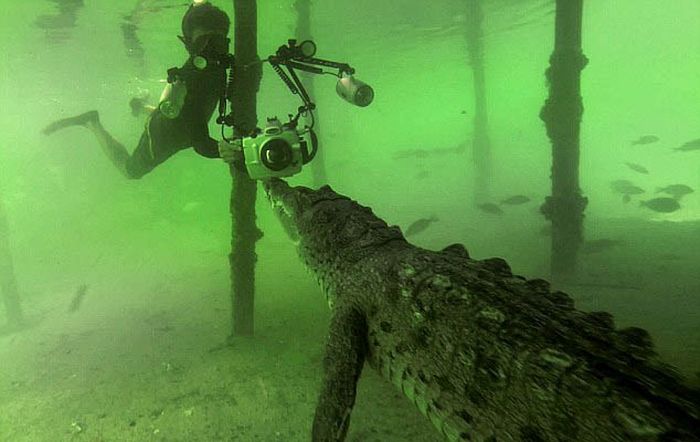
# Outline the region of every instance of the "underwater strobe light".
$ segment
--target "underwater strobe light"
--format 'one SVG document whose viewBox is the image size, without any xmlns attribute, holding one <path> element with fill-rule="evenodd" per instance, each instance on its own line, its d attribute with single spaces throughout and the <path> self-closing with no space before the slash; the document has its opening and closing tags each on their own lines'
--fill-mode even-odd
<svg viewBox="0 0 700 442">
<path fill-rule="evenodd" d="M 336 87 L 336 91 L 341 98 L 359 107 L 366 107 L 373 101 L 374 95 L 374 91 L 370 86 L 351 75 L 344 74 L 338 81 Z"/>
</svg>

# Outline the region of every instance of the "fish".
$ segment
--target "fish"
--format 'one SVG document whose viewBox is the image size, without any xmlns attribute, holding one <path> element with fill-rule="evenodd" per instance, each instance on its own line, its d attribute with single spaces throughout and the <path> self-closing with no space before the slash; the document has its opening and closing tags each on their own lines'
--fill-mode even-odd
<svg viewBox="0 0 700 442">
<path fill-rule="evenodd" d="M 84 284 L 79 286 L 74 295 L 68 310 L 69 313 L 75 313 L 79 309 L 86 294 L 88 286 Z"/>
<path fill-rule="evenodd" d="M 532 200 L 528 197 L 524 195 L 515 195 L 501 201 L 500 204 L 505 205 L 518 205 L 526 203 Z"/>
<path fill-rule="evenodd" d="M 426 170 L 422 171 L 421 171 L 415 175 L 414 179 L 418 180 L 422 180 L 430 176 L 430 172 Z"/>
<path fill-rule="evenodd" d="M 500 215 L 504 213 L 502 209 L 497 205 L 492 203 L 485 203 L 481 204 L 478 204 L 477 207 L 482 211 L 486 213 Z"/>
<path fill-rule="evenodd" d="M 394 153 L 393 158 L 394 160 L 403 159 L 414 157 L 419 159 L 423 159 L 428 157 L 439 156 L 449 154 L 460 154 L 466 151 L 467 143 L 463 143 L 454 147 L 427 149 L 407 149 L 398 151 Z"/>
<path fill-rule="evenodd" d="M 665 193 L 671 196 L 675 199 L 679 200 L 684 196 L 694 192 L 694 190 L 688 186 L 683 184 L 676 184 L 672 185 L 657 189 L 656 193 Z"/>
<path fill-rule="evenodd" d="M 623 195 L 623 202 L 628 203 L 631 199 L 631 195 L 636 195 L 641 194 L 646 192 L 641 188 L 635 185 L 629 180 L 617 180 L 610 183 L 611 188 L 614 192 L 619 193 Z"/>
<path fill-rule="evenodd" d="M 699 138 L 687 142 L 680 146 L 676 148 L 673 149 L 676 151 L 691 151 L 700 150 L 700 138 Z"/>
<path fill-rule="evenodd" d="M 645 193 L 644 189 L 638 186 L 634 185 L 633 185 L 624 189 L 621 193 L 629 195 L 637 195 Z"/>
<path fill-rule="evenodd" d="M 645 207 L 651 210 L 662 213 L 669 213 L 674 212 L 680 209 L 681 207 L 678 201 L 673 198 L 662 197 L 639 202 L 641 207 Z"/>
<path fill-rule="evenodd" d="M 445 148 L 437 149 L 436 148 L 435 153 L 439 155 L 446 154 L 460 154 L 465 152 L 467 147 L 467 143 L 462 143 L 458 145 L 450 148 Z"/>
<path fill-rule="evenodd" d="M 413 223 L 409 225 L 404 234 L 405 237 L 413 236 L 426 230 L 433 223 L 438 221 L 438 218 L 436 216 L 432 216 L 429 218 L 422 218 L 413 222 Z"/>
<path fill-rule="evenodd" d="M 649 174 L 649 171 L 645 167 L 635 163 L 625 162 L 625 165 L 632 170 L 639 173 L 645 174 Z"/>
<path fill-rule="evenodd" d="M 610 183 L 611 188 L 616 192 L 620 193 L 624 193 L 624 190 L 628 188 L 633 187 L 634 185 L 631 181 L 627 180 L 615 180 Z"/>
<path fill-rule="evenodd" d="M 583 244 L 581 251 L 586 254 L 599 253 L 624 244 L 624 241 L 604 238 L 605 239 L 600 239 L 585 241 Z"/>
<path fill-rule="evenodd" d="M 614 192 L 622 194 L 632 195 L 645 193 L 644 189 L 641 188 L 635 185 L 629 180 L 615 180 L 610 183 L 611 188 Z"/>
<path fill-rule="evenodd" d="M 660 139 L 658 136 L 652 135 L 643 135 L 645 136 L 641 136 L 636 140 L 631 142 L 631 145 L 644 145 L 651 144 L 656 142 Z"/>
</svg>

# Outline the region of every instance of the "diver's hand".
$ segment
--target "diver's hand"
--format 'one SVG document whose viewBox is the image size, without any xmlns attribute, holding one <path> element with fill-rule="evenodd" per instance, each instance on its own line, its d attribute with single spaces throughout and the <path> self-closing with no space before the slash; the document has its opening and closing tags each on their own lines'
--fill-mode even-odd
<svg viewBox="0 0 700 442">
<path fill-rule="evenodd" d="M 138 116 L 144 113 L 150 113 L 153 106 L 148 105 L 147 103 L 150 96 L 150 91 L 143 89 L 139 89 L 139 92 L 133 96 L 129 102 L 129 104 L 133 116 Z"/>
<path fill-rule="evenodd" d="M 231 143 L 224 141 L 220 141 L 218 145 L 219 154 L 223 161 L 230 164 L 243 159 L 242 144 L 241 139 L 236 139 Z"/>
</svg>

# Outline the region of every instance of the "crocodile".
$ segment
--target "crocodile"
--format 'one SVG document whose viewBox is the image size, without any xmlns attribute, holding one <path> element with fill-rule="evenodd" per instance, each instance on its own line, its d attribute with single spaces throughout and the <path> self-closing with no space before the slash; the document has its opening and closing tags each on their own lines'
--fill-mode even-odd
<svg viewBox="0 0 700 442">
<path fill-rule="evenodd" d="M 319 190 L 290 186 L 282 179 L 269 179 L 263 185 L 275 212 L 295 241 L 300 258 L 317 279 L 332 312 L 323 364 L 324 376 L 310 436 L 314 442 L 344 441 L 348 430 L 359 377 L 366 362 L 403 393 L 432 424 L 445 441 L 697 441 L 700 424 L 700 391 L 685 385 L 680 375 L 656 355 L 649 333 L 638 327 L 616 329 L 610 313 L 578 311 L 569 295 L 552 289 L 547 281 L 514 275 L 505 260 L 498 258 L 474 260 L 462 244 L 454 244 L 436 252 L 408 244 L 398 227 L 389 225 L 368 208 L 324 185 Z"/>
</svg>

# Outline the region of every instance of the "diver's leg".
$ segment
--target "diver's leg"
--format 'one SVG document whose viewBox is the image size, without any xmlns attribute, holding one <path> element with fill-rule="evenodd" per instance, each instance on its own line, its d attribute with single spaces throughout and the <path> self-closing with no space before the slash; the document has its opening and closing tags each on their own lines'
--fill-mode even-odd
<svg viewBox="0 0 700 442">
<path fill-rule="evenodd" d="M 130 178 L 130 175 L 127 170 L 126 166 L 130 156 L 126 148 L 109 134 L 105 128 L 101 124 L 98 118 L 96 120 L 88 122 L 85 126 L 92 131 L 101 147 L 103 151 L 110 160 L 125 177 Z"/>
<path fill-rule="evenodd" d="M 68 127 L 77 126 L 82 126 L 91 130 L 95 136 L 106 155 L 122 174 L 129 177 L 126 167 L 127 160 L 129 159 L 129 154 L 125 147 L 111 136 L 101 124 L 98 112 L 93 110 L 77 116 L 61 119 L 54 122 L 42 130 L 44 134 L 49 135 L 57 131 Z"/>
</svg>

